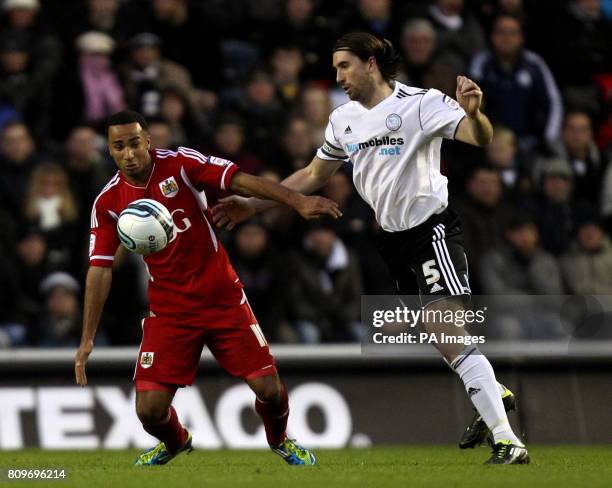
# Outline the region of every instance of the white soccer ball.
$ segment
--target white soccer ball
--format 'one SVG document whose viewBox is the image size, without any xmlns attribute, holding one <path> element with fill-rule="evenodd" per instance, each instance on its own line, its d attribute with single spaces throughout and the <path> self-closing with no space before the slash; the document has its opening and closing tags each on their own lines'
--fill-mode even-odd
<svg viewBox="0 0 612 488">
<path fill-rule="evenodd" d="M 140 199 L 130 203 L 121 213 L 117 223 L 117 230 L 119 238 L 124 247 L 137 254 L 146 255 L 160 251 L 166 247 L 174 238 L 174 226 L 171 214 L 165 206 L 153 199 Z"/>
</svg>

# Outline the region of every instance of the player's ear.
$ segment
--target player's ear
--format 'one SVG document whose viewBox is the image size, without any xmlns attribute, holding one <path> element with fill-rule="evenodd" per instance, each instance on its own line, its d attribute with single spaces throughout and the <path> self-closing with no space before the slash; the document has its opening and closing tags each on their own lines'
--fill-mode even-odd
<svg viewBox="0 0 612 488">
<path fill-rule="evenodd" d="M 373 70 L 376 65 L 376 59 L 374 56 L 370 56 L 370 57 L 367 62 L 367 66 L 369 71 L 373 71 Z"/>
</svg>

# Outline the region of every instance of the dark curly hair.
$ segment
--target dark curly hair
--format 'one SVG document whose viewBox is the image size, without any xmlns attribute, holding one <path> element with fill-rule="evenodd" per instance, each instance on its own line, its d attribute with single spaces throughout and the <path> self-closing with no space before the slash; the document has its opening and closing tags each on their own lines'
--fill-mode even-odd
<svg viewBox="0 0 612 488">
<path fill-rule="evenodd" d="M 366 61 L 371 57 L 375 58 L 383 79 L 388 82 L 394 79 L 397 75 L 400 63 L 400 57 L 396 52 L 390 41 L 386 39 L 381 39 L 367 32 L 351 32 L 340 37 L 334 45 L 333 52 L 342 51 L 348 51 L 360 58 L 362 61 Z"/>
</svg>

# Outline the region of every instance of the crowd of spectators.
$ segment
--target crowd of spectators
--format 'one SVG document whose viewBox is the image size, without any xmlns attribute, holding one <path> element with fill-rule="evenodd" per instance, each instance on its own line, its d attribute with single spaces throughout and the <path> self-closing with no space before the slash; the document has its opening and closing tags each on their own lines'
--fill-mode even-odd
<svg viewBox="0 0 612 488">
<path fill-rule="evenodd" d="M 463 220 L 472 291 L 478 294 L 612 294 L 612 167 L 609 163 L 612 138 L 612 2 L 608 0 L 193 0 L 1 0 L 0 9 L 0 348 L 26 345 L 69 346 L 78 344 L 91 205 L 105 182 L 116 170 L 105 148 L 104 121 L 112 113 L 130 107 L 148 117 L 153 147 L 172 148 L 182 145 L 235 161 L 243 170 L 277 180 L 308 164 L 321 143 L 330 110 L 345 101 L 330 63 L 334 39 L 350 30 L 367 30 L 392 41 L 403 58 L 399 81 L 416 86 L 439 89 L 454 97 L 456 75 L 467 74 L 484 88 L 484 110 L 497 128 L 492 144 L 483 150 L 447 141 L 443 145 L 443 169 L 449 179 L 451 203 Z M 364 334 L 360 319 L 360 295 L 393 293 L 393 285 L 375 248 L 376 225 L 371 211 L 354 190 L 348 163 L 321 192 L 339 203 L 345 217 L 336 222 L 305 222 L 287 209 L 274 209 L 232 231 L 220 233 L 268 339 L 286 342 L 356 341 Z M 97 340 L 107 345 L 139 343 L 139 319 L 146 310 L 146 277 L 138 257 L 124 252 L 115 261 L 115 278 Z M 209 203 L 223 195 L 212 191 Z"/>
</svg>

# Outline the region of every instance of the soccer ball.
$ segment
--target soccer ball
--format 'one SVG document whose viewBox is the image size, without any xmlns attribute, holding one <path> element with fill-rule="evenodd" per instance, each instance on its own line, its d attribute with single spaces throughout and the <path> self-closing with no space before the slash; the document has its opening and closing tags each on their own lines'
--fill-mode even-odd
<svg viewBox="0 0 612 488">
<path fill-rule="evenodd" d="M 130 203 L 120 214 L 117 224 L 117 230 L 119 238 L 124 247 L 137 254 L 146 255 L 160 251 L 174 238 L 174 226 L 171 214 L 165 206 L 153 199 L 140 199 Z"/>
</svg>

